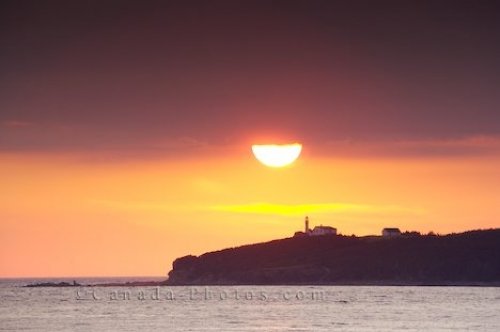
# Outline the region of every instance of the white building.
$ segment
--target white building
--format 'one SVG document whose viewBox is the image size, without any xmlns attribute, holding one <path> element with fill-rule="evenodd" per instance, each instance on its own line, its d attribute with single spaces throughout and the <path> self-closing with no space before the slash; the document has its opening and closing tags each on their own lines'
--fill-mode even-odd
<svg viewBox="0 0 500 332">
<path fill-rule="evenodd" d="M 384 228 L 382 231 L 382 236 L 385 237 L 396 237 L 401 235 L 401 230 L 400 232 L 399 228 Z"/>
<path fill-rule="evenodd" d="M 336 235 L 337 233 L 337 229 L 333 227 L 329 226 L 324 226 L 322 225 L 314 227 L 315 228 L 311 230 L 309 227 L 309 220 L 307 216 L 305 218 L 305 227 L 304 232 L 296 232 L 294 236 L 311 236 L 332 235 Z"/>
<path fill-rule="evenodd" d="M 309 235 L 313 236 L 326 235 L 336 235 L 337 233 L 337 232 L 336 228 L 328 226 L 324 226 L 320 225 L 321 226 L 317 226 L 311 231 L 310 231 Z"/>
</svg>

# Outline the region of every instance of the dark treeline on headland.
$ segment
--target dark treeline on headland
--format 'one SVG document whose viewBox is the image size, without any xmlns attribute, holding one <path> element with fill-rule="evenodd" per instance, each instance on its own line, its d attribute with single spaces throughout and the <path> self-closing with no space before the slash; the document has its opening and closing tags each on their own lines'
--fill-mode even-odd
<svg viewBox="0 0 500 332">
<path fill-rule="evenodd" d="M 258 285 L 303 284 L 407 285 L 500 285 L 500 229 L 467 232 L 441 236 L 408 234 L 393 238 L 340 236 L 295 237 L 212 252 L 198 256 L 186 256 L 175 260 L 167 283 L 171 285 L 220 285 L 253 284 Z"/>
</svg>

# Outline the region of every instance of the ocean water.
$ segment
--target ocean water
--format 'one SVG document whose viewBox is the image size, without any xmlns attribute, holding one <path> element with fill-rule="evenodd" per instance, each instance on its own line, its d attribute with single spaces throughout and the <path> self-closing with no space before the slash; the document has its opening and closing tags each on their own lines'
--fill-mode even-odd
<svg viewBox="0 0 500 332">
<path fill-rule="evenodd" d="M 500 331 L 500 288 L 490 287 L 417 287 L 347 286 L 245 286 L 211 287 L 87 287 L 49 288 L 25 288 L 20 286 L 41 280 L 5 280 L 0 280 L 0 331 L 223 331 L 496 331 Z M 80 283 L 127 281 L 127 279 L 76 279 Z"/>
</svg>

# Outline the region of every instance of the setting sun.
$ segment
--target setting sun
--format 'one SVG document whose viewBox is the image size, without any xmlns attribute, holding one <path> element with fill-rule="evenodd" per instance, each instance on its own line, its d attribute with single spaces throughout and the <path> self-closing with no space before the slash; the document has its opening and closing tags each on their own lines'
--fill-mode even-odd
<svg viewBox="0 0 500 332">
<path fill-rule="evenodd" d="M 299 156 L 302 149 L 302 145 L 297 143 L 292 144 L 273 145 L 253 145 L 252 148 L 253 153 L 257 159 L 263 164 L 270 167 L 283 167 L 289 165 L 295 161 Z"/>
</svg>

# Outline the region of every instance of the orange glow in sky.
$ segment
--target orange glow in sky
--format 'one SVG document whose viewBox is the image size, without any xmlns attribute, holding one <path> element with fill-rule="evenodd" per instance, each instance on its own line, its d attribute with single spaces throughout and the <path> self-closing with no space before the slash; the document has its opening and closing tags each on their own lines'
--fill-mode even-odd
<svg viewBox="0 0 500 332">
<path fill-rule="evenodd" d="M 379 234 L 381 229 L 388 226 L 417 231 L 447 233 L 473 229 L 497 227 L 500 214 L 499 174 L 500 158 L 493 155 L 439 157 L 368 155 L 323 154 L 311 150 L 290 167 L 274 170 L 256 163 L 248 148 L 219 149 L 215 152 L 206 147 L 207 152 L 190 154 L 177 158 L 150 158 L 110 161 L 81 156 L 57 154 L 1 154 L 0 160 L 0 275 L 6 277 L 33 276 L 71 276 L 166 275 L 174 259 L 180 256 L 291 236 L 302 227 L 303 217 L 309 214 L 312 224 L 332 225 L 345 235 Z"/>
</svg>

